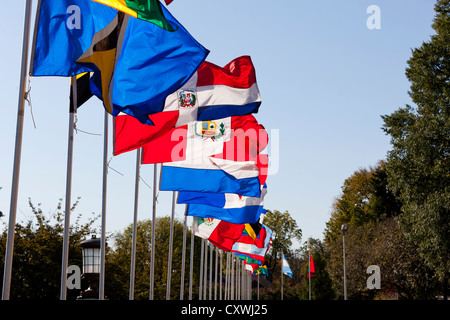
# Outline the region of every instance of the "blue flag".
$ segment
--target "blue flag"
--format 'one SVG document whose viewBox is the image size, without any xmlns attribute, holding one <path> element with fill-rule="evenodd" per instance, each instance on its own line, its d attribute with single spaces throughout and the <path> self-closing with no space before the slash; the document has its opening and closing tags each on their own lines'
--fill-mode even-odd
<svg viewBox="0 0 450 320">
<path fill-rule="evenodd" d="M 292 278 L 293 274 L 288 262 L 287 262 L 286 258 L 283 253 L 282 268 L 283 273 Z"/>
<path fill-rule="evenodd" d="M 162 6 L 162 12 L 166 20 L 173 28 L 166 30 L 153 23 L 133 17 L 91 0 L 42 0 L 38 15 L 37 33 L 35 39 L 33 69 L 32 76 L 68 76 L 87 71 L 94 72 L 90 85 L 92 93 L 101 99 L 107 111 L 115 116 L 122 112 L 136 118 L 144 124 L 153 124 L 147 116 L 163 110 L 165 98 L 187 82 L 210 52 L 197 42 L 175 18 Z"/>
</svg>

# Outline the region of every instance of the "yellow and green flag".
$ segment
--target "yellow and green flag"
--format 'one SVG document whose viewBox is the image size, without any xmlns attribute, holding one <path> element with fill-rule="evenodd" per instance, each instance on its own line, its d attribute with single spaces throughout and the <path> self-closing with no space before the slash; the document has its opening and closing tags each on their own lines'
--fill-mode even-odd
<svg viewBox="0 0 450 320">
<path fill-rule="evenodd" d="M 153 23 L 158 26 L 165 30 L 170 31 L 176 31 L 173 27 L 166 19 L 163 13 L 159 0 L 92 0 L 99 3 L 109 6 L 125 13 L 136 18 L 147 21 Z"/>
</svg>

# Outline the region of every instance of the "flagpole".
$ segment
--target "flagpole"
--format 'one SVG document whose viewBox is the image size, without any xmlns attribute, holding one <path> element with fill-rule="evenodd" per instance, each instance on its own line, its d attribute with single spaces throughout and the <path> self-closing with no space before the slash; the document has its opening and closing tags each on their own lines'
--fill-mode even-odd
<svg viewBox="0 0 450 320">
<path fill-rule="evenodd" d="M 309 300 L 311 300 L 311 253 L 309 249 L 309 266 L 308 270 L 309 286 Z"/>
<path fill-rule="evenodd" d="M 199 288 L 199 300 L 202 300 L 202 296 L 203 286 L 202 288 L 203 280 L 203 273 L 204 257 L 204 253 L 205 239 L 201 239 L 201 246 L 200 265 L 200 269 Z"/>
<path fill-rule="evenodd" d="M 206 239 L 205 242 L 204 258 L 204 262 L 203 285 L 203 299 L 206 300 L 207 300 L 206 292 L 207 286 L 207 278 L 208 262 L 207 257 L 208 259 L 208 243 Z"/>
<path fill-rule="evenodd" d="M 155 252 L 156 248 L 155 239 L 155 234 L 156 222 L 155 224 L 156 216 L 156 200 L 157 172 L 157 165 L 155 162 L 154 167 L 154 173 L 153 194 L 153 199 L 152 220 L 151 241 L 151 251 L 150 284 L 150 295 L 149 299 L 153 301 L 154 295 L 154 268 Z"/>
<path fill-rule="evenodd" d="M 194 238 L 194 219 L 192 219 L 191 238 L 191 243 L 190 262 L 190 270 L 189 289 L 189 300 L 192 300 L 192 286 L 193 276 L 194 250 L 195 239 Z M 187 206 L 186 208 L 186 213 L 187 211 Z"/>
<path fill-rule="evenodd" d="M 213 267 L 213 246 L 214 245 L 210 244 L 210 259 L 209 276 L 210 279 L 209 284 L 209 300 L 212 300 L 212 281 L 213 275 L 212 277 Z"/>
<path fill-rule="evenodd" d="M 217 288 L 218 266 L 218 249 L 216 246 L 215 251 L 215 278 L 214 295 L 214 300 L 217 300 Z"/>
<path fill-rule="evenodd" d="M 281 300 L 283 300 L 283 251 L 281 248 Z"/>
<path fill-rule="evenodd" d="M 109 114 L 105 109 L 104 122 L 104 143 L 103 166 L 103 176 L 102 199 L 102 209 L 101 230 L 101 234 L 100 259 L 101 263 L 100 267 L 99 286 L 99 300 L 104 300 L 105 298 L 104 292 L 105 284 L 105 274 L 106 240 L 106 208 L 107 202 L 106 198 L 107 192 L 107 185 L 108 163 L 108 144 Z"/>
<path fill-rule="evenodd" d="M 220 261 L 219 263 L 220 267 L 219 280 L 219 300 L 222 300 L 223 295 L 222 292 L 222 286 L 223 270 L 223 266 L 222 262 L 223 252 L 221 249 L 219 252 L 220 257 Z"/>
<path fill-rule="evenodd" d="M 187 227 L 187 217 L 186 215 L 187 211 L 187 207 L 188 205 L 186 204 L 184 219 L 183 234 L 182 256 L 181 278 L 180 293 L 180 300 L 183 300 L 184 296 L 184 286 L 185 268 L 185 263 L 186 247 Z"/>
<path fill-rule="evenodd" d="M 9 300 L 11 280 L 15 230 L 19 181 L 21 156 L 23 131 L 24 113 L 24 106 L 25 102 L 28 59 L 29 46 L 30 28 L 32 5 L 32 0 L 28 0 L 26 3 L 24 23 L 24 31 L 22 49 L 22 56 L 20 80 L 20 85 L 18 101 L 18 107 L 16 131 L 15 148 L 14 163 L 11 194 L 9 224 L 8 228 L 5 257 L 3 283 L 2 300 Z"/>
<path fill-rule="evenodd" d="M 166 295 L 166 300 L 170 300 L 171 277 L 172 268 L 172 264 L 173 242 L 173 236 L 174 220 L 176 201 L 176 191 L 173 191 L 172 207 L 171 218 L 170 227 L 169 248 L 168 266 L 167 273 Z"/>
<path fill-rule="evenodd" d="M 69 119 L 68 144 L 66 179 L 65 220 L 64 227 L 63 246 L 61 274 L 60 300 L 66 300 L 67 296 L 67 273 L 69 250 L 70 224 L 71 202 L 72 167 L 73 157 L 74 124 L 74 121 L 78 105 L 77 88 L 77 84 L 76 75 L 71 78 L 72 84 L 71 88 L 72 92 L 72 105 L 70 106 Z"/>
<path fill-rule="evenodd" d="M 138 216 L 138 207 L 139 185 L 140 177 L 141 157 L 142 151 L 140 147 L 136 151 L 136 163 L 135 184 L 135 188 L 134 211 L 133 225 L 132 246 L 131 256 L 130 279 L 130 285 L 129 300 L 134 300 L 135 271 L 136 257 L 137 228 Z"/>
</svg>

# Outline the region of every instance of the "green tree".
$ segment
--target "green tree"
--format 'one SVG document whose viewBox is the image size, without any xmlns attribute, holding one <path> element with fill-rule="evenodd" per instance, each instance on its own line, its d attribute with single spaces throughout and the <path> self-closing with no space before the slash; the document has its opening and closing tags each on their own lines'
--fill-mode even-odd
<svg viewBox="0 0 450 320">
<path fill-rule="evenodd" d="M 269 268 L 274 268 L 277 259 L 277 255 L 283 250 L 286 255 L 291 249 L 294 239 L 301 241 L 302 231 L 298 226 L 296 221 L 292 217 L 288 211 L 286 211 L 283 213 L 277 210 L 268 210 L 264 219 L 264 224 L 268 226 L 273 232 L 272 237 L 272 248 L 270 252 L 269 259 L 267 259 L 267 264 Z"/>
<path fill-rule="evenodd" d="M 110 299 L 124 300 L 129 298 L 132 234 L 133 229 L 131 225 L 123 231 L 115 233 L 112 238 L 114 250 L 111 251 L 106 262 L 106 276 L 110 275 L 110 281 L 106 281 L 105 291 Z M 151 232 L 152 224 L 151 220 L 138 221 L 137 228 L 135 278 L 135 291 L 134 296 L 136 300 L 149 300 L 151 249 Z M 170 217 L 158 217 L 155 222 L 155 244 L 156 248 L 155 261 L 154 300 L 165 300 L 166 296 L 170 227 Z M 179 299 L 181 282 L 182 249 L 184 224 L 175 218 L 174 223 L 174 231 L 172 261 L 171 299 Z M 200 262 L 200 238 L 195 237 L 194 260 L 194 271 L 193 288 L 197 288 Z M 185 280 L 184 295 L 188 294 L 190 243 L 191 235 L 188 229 L 187 234 L 185 269 Z M 194 297 L 199 291 L 194 289 Z"/>
<path fill-rule="evenodd" d="M 60 296 L 61 268 L 64 225 L 64 212 L 62 208 L 62 201 L 60 200 L 54 213 L 47 217 L 41 209 L 41 204 L 35 206 L 29 198 L 31 214 L 30 219 L 24 224 L 16 224 L 15 229 L 14 252 L 12 269 L 10 299 L 15 300 L 34 299 L 57 300 Z M 69 258 L 69 265 L 76 265 L 81 266 L 81 251 L 80 242 L 96 231 L 92 226 L 98 217 L 91 217 L 85 224 L 80 224 L 81 214 L 72 222 L 70 229 Z M 7 232 L 5 229 L 0 238 L 0 261 L 4 261 L 4 256 L 6 245 Z M 79 294 L 80 290 L 68 290 L 66 299 L 75 299 Z M 78 199 L 71 208 L 71 216 L 78 205 Z M 4 263 L 0 267 L 1 274 L 3 274 Z"/>
<path fill-rule="evenodd" d="M 389 186 L 403 203 L 401 221 L 402 229 L 409 240 L 417 245 L 418 251 L 428 265 L 436 274 L 443 284 L 444 295 L 447 296 L 448 282 L 450 271 L 450 184 L 450 0 L 438 0 L 435 6 L 436 15 L 432 26 L 436 32 L 428 42 L 424 42 L 421 47 L 414 49 L 406 70 L 406 75 L 411 84 L 409 95 L 416 106 L 407 106 L 399 109 L 390 115 L 382 116 L 384 122 L 383 131 L 390 136 L 392 148 L 388 153 L 387 166 L 387 174 Z"/>
</svg>

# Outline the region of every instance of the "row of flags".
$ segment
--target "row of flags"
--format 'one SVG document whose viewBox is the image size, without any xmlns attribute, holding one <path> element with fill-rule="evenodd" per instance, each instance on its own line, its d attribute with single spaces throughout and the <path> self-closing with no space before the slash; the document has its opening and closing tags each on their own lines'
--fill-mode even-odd
<svg viewBox="0 0 450 320">
<path fill-rule="evenodd" d="M 192 216 L 195 235 L 208 240 L 222 250 L 231 252 L 244 261 L 247 269 L 254 275 L 268 273 L 263 261 L 272 241 L 272 230 L 264 224 L 264 198 L 267 192 L 268 155 L 263 153 L 268 144 L 268 135 L 263 125 L 259 124 L 253 114 L 258 112 L 261 102 L 261 96 L 257 85 L 255 68 L 249 55 L 238 57 L 222 68 L 206 60 L 209 51 L 195 40 L 158 0 L 41 0 L 38 8 L 31 71 L 31 76 L 76 76 L 76 89 L 71 97 L 71 111 L 75 110 L 91 97 L 96 96 L 103 102 L 105 110 L 114 117 L 114 156 L 142 148 L 142 164 L 161 164 L 160 191 L 178 191 L 177 203 L 187 205 L 186 216 Z"/>
</svg>

